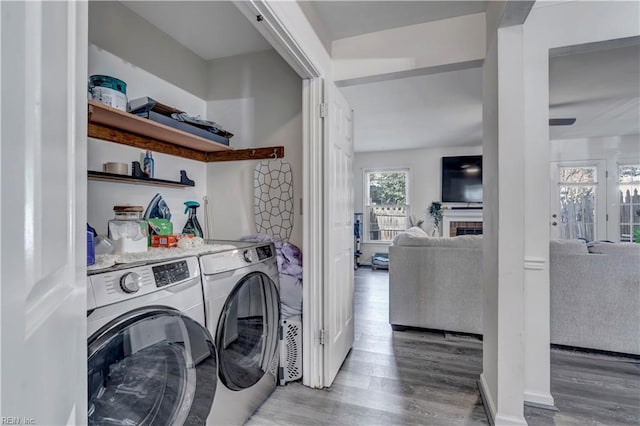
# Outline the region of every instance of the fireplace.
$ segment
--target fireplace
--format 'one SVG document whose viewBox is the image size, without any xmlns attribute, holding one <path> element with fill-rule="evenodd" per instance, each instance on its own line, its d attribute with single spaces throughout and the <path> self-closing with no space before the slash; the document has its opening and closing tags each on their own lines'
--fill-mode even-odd
<svg viewBox="0 0 640 426">
<path fill-rule="evenodd" d="M 444 237 L 452 237 L 458 235 L 475 235 L 482 234 L 483 224 L 483 214 L 481 209 L 475 208 L 460 208 L 450 207 L 443 211 L 442 233 Z"/>
<path fill-rule="evenodd" d="M 452 221 L 450 223 L 449 234 L 450 236 L 467 235 L 481 235 L 483 228 L 483 223 L 474 221 Z"/>
</svg>

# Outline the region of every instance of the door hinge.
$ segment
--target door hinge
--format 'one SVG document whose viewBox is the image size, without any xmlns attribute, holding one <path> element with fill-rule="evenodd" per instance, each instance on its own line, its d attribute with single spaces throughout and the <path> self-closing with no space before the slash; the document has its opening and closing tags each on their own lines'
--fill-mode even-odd
<svg viewBox="0 0 640 426">
<path fill-rule="evenodd" d="M 607 212 L 606 217 L 606 221 L 609 221 L 609 215 Z"/>
<path fill-rule="evenodd" d="M 607 169 L 605 172 L 605 178 L 608 178 L 609 177 L 609 173 Z"/>
<path fill-rule="evenodd" d="M 325 330 L 323 329 L 321 329 L 319 333 L 319 341 L 320 345 L 325 345 Z"/>
<path fill-rule="evenodd" d="M 319 113 L 321 118 L 326 118 L 328 114 L 328 104 L 324 103 L 321 103 L 320 106 Z"/>
</svg>

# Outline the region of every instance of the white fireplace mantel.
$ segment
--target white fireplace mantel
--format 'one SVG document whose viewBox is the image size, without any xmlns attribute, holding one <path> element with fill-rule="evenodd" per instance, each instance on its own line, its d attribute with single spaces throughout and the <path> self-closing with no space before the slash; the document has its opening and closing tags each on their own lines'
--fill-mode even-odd
<svg viewBox="0 0 640 426">
<path fill-rule="evenodd" d="M 457 209 L 452 209 L 451 208 L 443 210 L 442 214 L 443 218 L 442 225 L 442 233 L 444 237 L 451 237 L 450 232 L 451 222 L 483 222 L 483 213 L 482 209 L 467 209 L 463 208 Z"/>
</svg>

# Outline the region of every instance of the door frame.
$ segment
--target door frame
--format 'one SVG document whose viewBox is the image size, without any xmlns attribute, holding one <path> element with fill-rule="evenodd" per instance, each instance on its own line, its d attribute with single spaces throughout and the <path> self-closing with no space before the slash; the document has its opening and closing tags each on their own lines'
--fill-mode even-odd
<svg viewBox="0 0 640 426">
<path fill-rule="evenodd" d="M 303 346 L 302 353 L 303 385 L 315 388 L 323 388 L 324 366 L 323 347 L 320 343 L 320 332 L 324 324 L 323 310 L 324 306 L 323 266 L 324 262 L 324 217 L 323 188 L 324 173 L 323 150 L 324 140 L 323 121 L 320 112 L 324 97 L 325 77 L 330 66 L 328 54 L 313 31 L 309 34 L 310 27 L 298 5 L 281 2 L 270 3 L 265 0 L 251 0 L 249 1 L 234 1 L 235 5 L 302 79 L 303 161 L 303 187 L 300 207 L 303 225 L 303 250 L 305 261 L 303 272 Z M 308 28 L 301 28 L 306 21 Z"/>
</svg>

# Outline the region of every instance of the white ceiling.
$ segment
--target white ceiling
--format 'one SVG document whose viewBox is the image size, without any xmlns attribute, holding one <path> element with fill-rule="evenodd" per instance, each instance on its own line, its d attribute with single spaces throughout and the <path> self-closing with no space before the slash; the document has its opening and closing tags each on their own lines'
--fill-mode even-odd
<svg viewBox="0 0 640 426">
<path fill-rule="evenodd" d="M 449 1 L 313 1 L 309 2 L 324 25 L 331 40 L 335 40 L 347 37 L 394 28 L 471 14 L 485 12 L 487 1 Z"/>
<path fill-rule="evenodd" d="M 482 72 L 480 68 L 462 70 L 372 83 L 340 88 L 355 112 L 355 151 L 375 151 L 420 148 L 442 146 L 476 146 L 482 144 Z"/>
<path fill-rule="evenodd" d="M 610 49 L 550 58 L 550 118 L 576 118 L 576 123 L 571 126 L 551 126 L 550 131 L 550 140 L 640 134 L 640 46 L 635 45 L 627 47 Z"/>
<path fill-rule="evenodd" d="M 122 1 L 124 5 L 192 51 L 205 60 L 268 50 L 272 47 L 232 3 L 227 1 Z"/>
<path fill-rule="evenodd" d="M 477 68 L 345 87 L 341 89 L 356 112 L 355 151 L 391 150 L 438 146 L 481 145 L 482 132 L 481 69 Z M 578 121 L 572 126 L 550 127 L 551 139 L 580 138 L 640 133 L 640 50 L 637 44 L 633 46 L 553 57 L 550 61 L 550 116 L 554 118 L 575 117 Z M 234 5 L 226 1 L 194 1 L 190 2 L 138 1 L 123 4 L 194 52 L 205 60 L 272 49 L 268 43 Z M 374 31 L 485 11 L 486 1 L 317 1 L 311 2 L 334 39 Z"/>
</svg>

